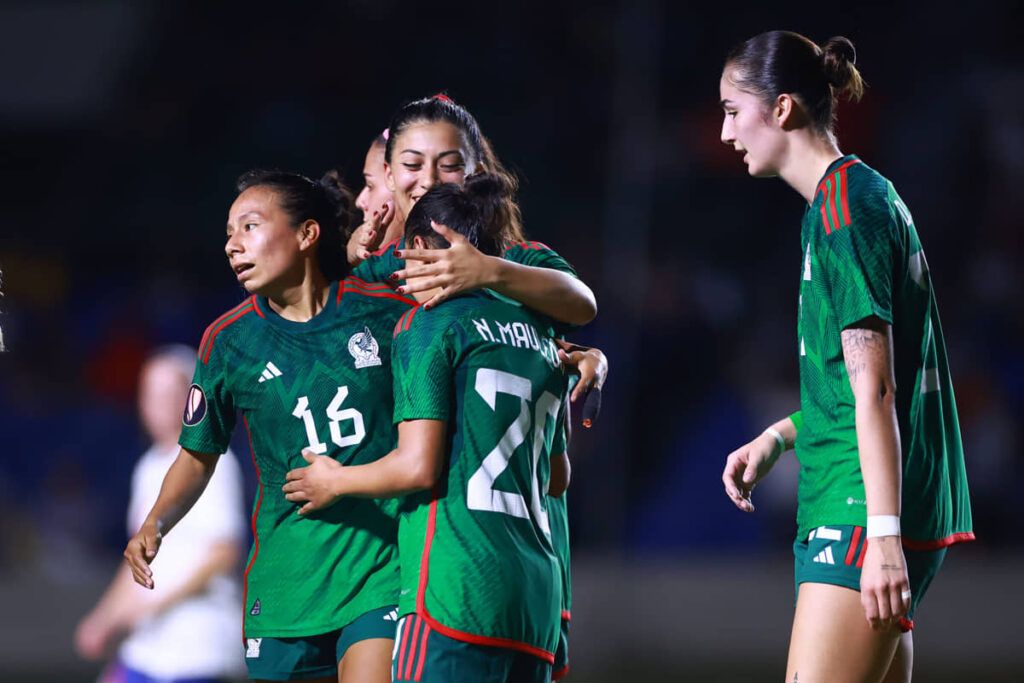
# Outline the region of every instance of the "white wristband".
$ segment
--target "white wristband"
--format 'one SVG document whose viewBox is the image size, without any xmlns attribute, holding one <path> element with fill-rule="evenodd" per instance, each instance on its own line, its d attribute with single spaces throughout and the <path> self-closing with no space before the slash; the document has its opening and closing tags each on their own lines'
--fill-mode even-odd
<svg viewBox="0 0 1024 683">
<path fill-rule="evenodd" d="M 786 443 L 784 438 L 778 431 L 771 427 L 768 427 L 764 433 L 768 434 L 773 437 L 776 441 L 779 447 L 778 454 L 784 453 L 787 449 Z"/>
<path fill-rule="evenodd" d="M 888 536 L 900 536 L 900 517 L 893 515 L 874 515 L 867 517 L 866 537 L 870 538 Z"/>
</svg>

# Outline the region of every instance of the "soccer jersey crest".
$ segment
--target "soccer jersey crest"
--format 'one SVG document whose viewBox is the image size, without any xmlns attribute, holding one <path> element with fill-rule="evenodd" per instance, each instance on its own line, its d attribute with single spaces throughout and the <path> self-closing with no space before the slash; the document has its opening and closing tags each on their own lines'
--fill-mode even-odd
<svg viewBox="0 0 1024 683">
<path fill-rule="evenodd" d="M 364 330 L 354 335 L 349 339 L 348 346 L 348 350 L 354 358 L 355 364 L 355 368 L 359 369 L 367 367 L 380 366 L 382 362 L 379 356 L 379 347 L 378 343 L 372 334 L 368 326 L 364 326 Z"/>
</svg>

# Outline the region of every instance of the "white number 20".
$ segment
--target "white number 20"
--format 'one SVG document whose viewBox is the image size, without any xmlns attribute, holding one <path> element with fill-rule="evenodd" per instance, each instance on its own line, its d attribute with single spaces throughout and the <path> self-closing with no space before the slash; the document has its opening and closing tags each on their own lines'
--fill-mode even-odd
<svg viewBox="0 0 1024 683">
<path fill-rule="evenodd" d="M 521 494 L 493 489 L 498 476 L 506 470 L 513 454 L 526 440 L 531 424 L 530 401 L 532 387 L 529 379 L 495 369 L 479 369 L 476 375 L 475 390 L 494 411 L 496 404 L 496 396 L 500 393 L 518 397 L 520 401 L 520 411 L 518 416 L 505 432 L 497 444 L 484 459 L 480 467 L 469 479 L 467 491 L 467 505 L 469 509 L 502 513 L 528 520 L 531 509 L 542 530 L 550 536 L 550 529 L 546 510 L 541 505 L 541 485 L 538 479 L 538 462 L 543 450 L 547 419 L 556 420 L 561 402 L 547 390 L 538 399 L 533 417 L 533 435 L 531 469 L 531 498 L 529 506 Z"/>
<path fill-rule="evenodd" d="M 348 386 L 341 386 L 338 390 L 334 398 L 328 406 L 326 412 L 329 421 L 329 429 L 332 442 L 341 448 L 361 443 L 366 433 L 362 414 L 355 408 L 341 409 L 341 405 L 348 396 Z M 308 397 L 303 396 L 298 399 L 292 415 L 303 420 L 309 444 L 309 449 L 318 454 L 325 454 L 327 450 L 327 444 L 320 441 L 312 413 L 309 407 Z M 354 433 L 346 436 L 341 435 L 340 421 L 352 420 Z"/>
</svg>

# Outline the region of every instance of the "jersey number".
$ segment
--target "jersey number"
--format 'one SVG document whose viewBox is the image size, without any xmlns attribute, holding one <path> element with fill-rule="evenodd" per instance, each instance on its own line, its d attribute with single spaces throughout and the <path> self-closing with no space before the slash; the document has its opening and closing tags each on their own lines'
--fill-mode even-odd
<svg viewBox="0 0 1024 683">
<path fill-rule="evenodd" d="M 338 390 L 334 398 L 328 406 L 326 412 L 329 421 L 329 429 L 332 442 L 341 448 L 357 444 L 362 441 L 366 433 L 362 414 L 354 408 L 341 409 L 341 405 L 348 396 L 348 386 L 341 386 Z M 298 399 L 292 415 L 303 420 L 309 444 L 310 450 L 321 455 L 327 453 L 327 444 L 320 441 L 312 413 L 309 407 L 308 397 L 303 396 Z M 341 432 L 340 423 L 347 420 L 351 420 L 353 424 L 353 433 L 343 436 Z"/>
<path fill-rule="evenodd" d="M 528 505 L 522 494 L 494 489 L 494 482 L 508 467 L 513 454 L 527 439 L 531 424 L 530 398 L 532 394 L 532 387 L 529 379 L 498 370 L 480 369 L 476 374 L 475 390 L 494 411 L 498 392 L 520 398 L 520 409 L 518 417 L 507 429 L 497 444 L 484 459 L 480 467 L 469 479 L 467 491 L 467 505 L 469 509 L 502 513 L 528 520 L 531 509 L 544 533 L 550 534 L 547 512 L 541 505 L 541 485 L 539 479 L 539 459 L 544 450 L 544 440 L 547 417 L 553 420 L 557 419 L 560 401 L 546 390 L 537 401 L 533 416 L 531 475 L 531 499 Z"/>
</svg>

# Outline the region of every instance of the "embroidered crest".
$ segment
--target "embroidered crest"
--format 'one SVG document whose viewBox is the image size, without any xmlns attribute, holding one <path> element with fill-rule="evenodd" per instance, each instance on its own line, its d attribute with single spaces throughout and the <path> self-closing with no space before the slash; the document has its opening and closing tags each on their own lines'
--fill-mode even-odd
<svg viewBox="0 0 1024 683">
<path fill-rule="evenodd" d="M 379 356 L 379 347 L 378 343 L 367 326 L 364 326 L 364 330 L 352 336 L 348 343 L 348 350 L 354 358 L 354 364 L 356 369 L 375 366 L 380 366 L 382 362 Z"/>
</svg>

